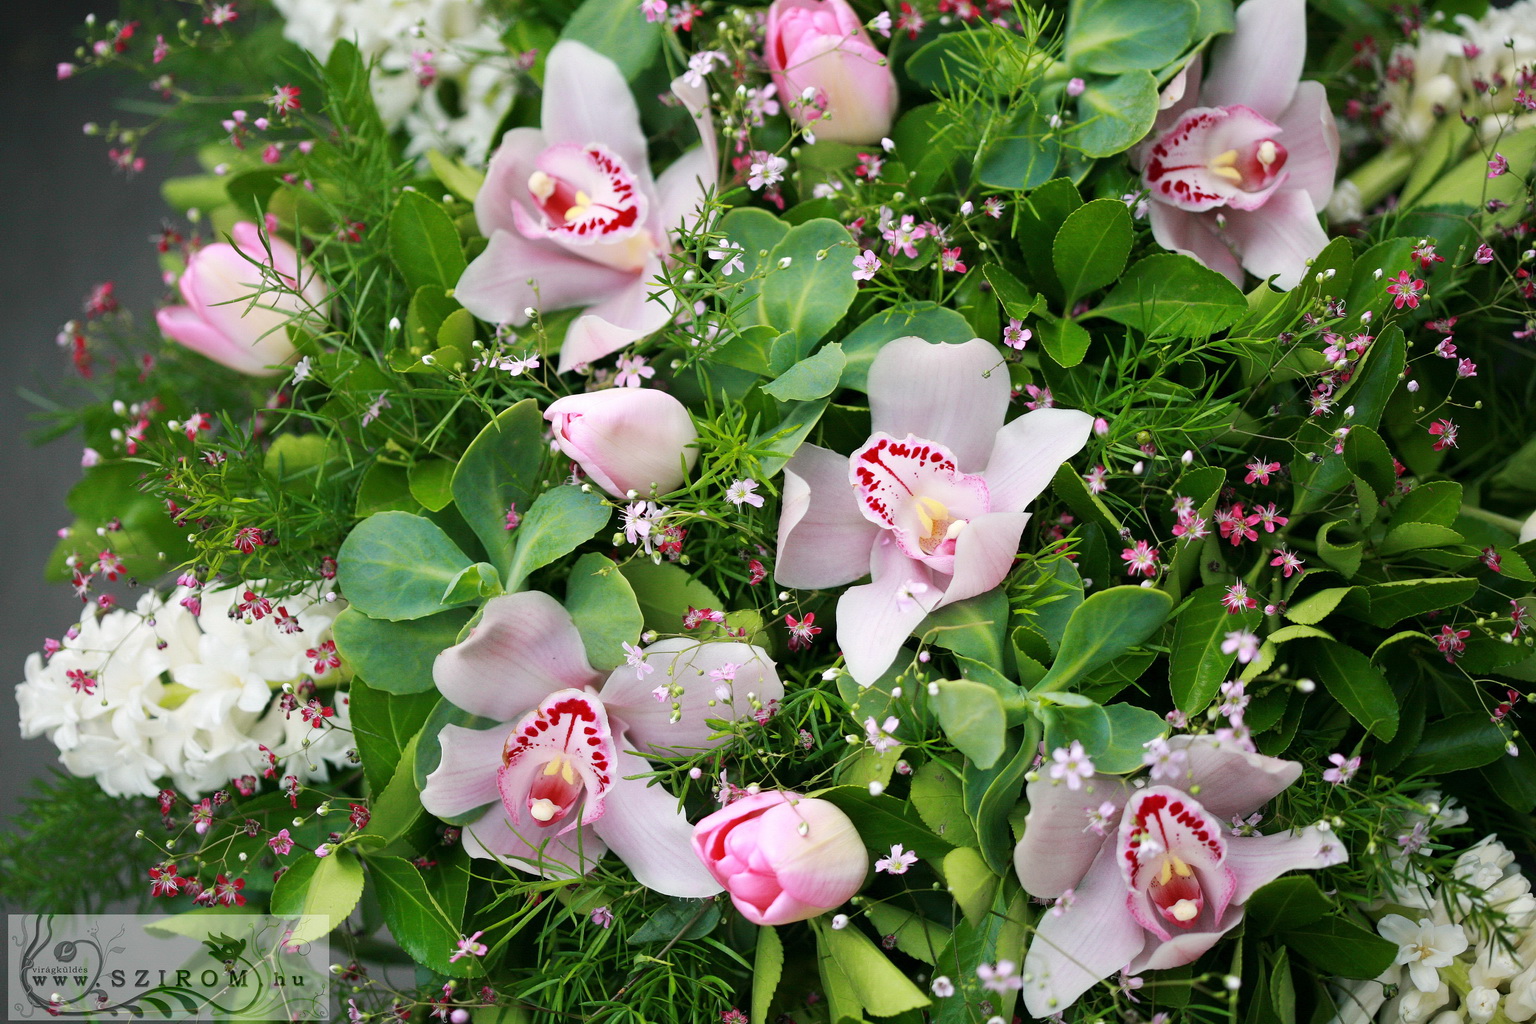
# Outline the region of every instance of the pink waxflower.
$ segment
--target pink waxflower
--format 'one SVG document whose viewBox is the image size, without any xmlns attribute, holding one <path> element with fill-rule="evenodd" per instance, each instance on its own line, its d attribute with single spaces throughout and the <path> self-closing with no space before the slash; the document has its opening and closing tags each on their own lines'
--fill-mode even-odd
<svg viewBox="0 0 1536 1024">
<path fill-rule="evenodd" d="M 894 75 L 884 55 L 875 47 L 856 12 L 843 0 L 777 0 L 768 8 L 764 54 L 779 95 L 790 99 L 789 110 L 797 122 L 810 128 L 819 139 L 856 143 L 874 142 L 889 134 L 898 98 Z M 809 103 L 800 99 L 809 91 L 813 98 Z"/>
<path fill-rule="evenodd" d="M 1168 749 L 1183 753 L 1180 768 L 1139 789 L 1113 775 L 1093 775 L 1079 790 L 1041 778 L 1028 784 L 1029 813 L 1013 860 L 1020 882 L 1031 895 L 1044 900 L 1074 894 L 1062 913 L 1042 915 L 1024 961 L 1024 1002 L 1031 1015 L 1042 1018 L 1065 1010 L 1093 985 L 1125 968 L 1130 975 L 1192 963 L 1241 921 L 1245 902 L 1259 888 L 1289 870 L 1329 867 L 1348 859 L 1334 835 L 1314 827 L 1265 835 L 1230 836 L 1222 822 L 1256 811 L 1301 776 L 1300 764 L 1243 751 L 1209 736 L 1178 735 L 1166 741 Z M 1103 831 L 1082 827 L 1086 815 L 1107 821 Z"/>
<path fill-rule="evenodd" d="M 671 252 L 670 232 L 693 218 L 717 178 L 717 155 L 713 128 L 706 110 L 707 86 L 678 79 L 671 88 L 691 113 L 704 144 L 673 163 L 658 180 L 652 177 L 638 109 L 622 74 L 612 61 L 576 41 L 556 43 L 546 59 L 541 128 L 514 128 L 503 137 L 475 203 L 477 223 L 490 242 L 459 279 L 454 297 L 482 320 L 519 326 L 528 322 L 528 309 L 585 308 L 567 330 L 557 369 L 562 372 L 610 354 L 667 325 L 676 311 L 671 299 L 653 283 Z"/>
<path fill-rule="evenodd" d="M 851 820 L 833 803 L 779 790 L 751 794 L 702 819 L 693 830 L 692 847 L 700 862 L 729 894 L 738 910 L 755 925 L 779 925 L 816 917 L 844 903 L 860 890 L 869 866 L 869 856 Z"/>
<path fill-rule="evenodd" d="M 672 638 L 642 648 L 641 657 L 662 669 L 670 684 L 669 700 L 659 703 L 626 663 L 605 677 L 590 666 L 580 633 L 564 608 L 546 593 L 526 591 L 492 598 L 468 638 L 438 655 L 433 672 L 439 690 L 456 708 L 498 724 L 482 729 L 446 724 L 438 735 L 443 757 L 421 792 L 422 805 L 432 814 L 453 819 L 479 812 L 465 827 L 462 842 L 472 857 L 497 857 L 519 869 L 551 878 L 576 878 L 591 870 L 610 847 L 640 883 L 671 896 L 703 897 L 721 888 L 689 853 L 693 831 L 670 792 L 646 778 L 655 772 L 645 753 L 711 749 L 720 742 L 708 720 L 733 717 L 728 707 L 747 707 L 747 701 L 719 701 L 717 689 L 754 694 L 762 704 L 783 698 L 783 688 L 767 653 L 749 644 Z M 736 665 L 731 681 L 712 679 L 709 673 L 727 663 Z"/>
<path fill-rule="evenodd" d="M 329 290 L 309 266 L 301 268 L 297 250 L 280 238 L 264 233 L 252 222 L 238 222 L 231 231 L 232 242 L 207 245 L 192 255 L 178 283 L 185 305 L 166 306 L 155 315 L 161 331 L 179 344 L 239 372 L 260 377 L 286 373 L 286 366 L 297 354 L 288 332 L 289 326 L 311 326 L 326 315 Z"/>
<path fill-rule="evenodd" d="M 1306 48 L 1305 0 L 1248 0 L 1237 9 L 1235 33 L 1217 45 L 1204 82 L 1199 55 L 1164 89 L 1162 110 L 1148 139 L 1132 153 L 1150 195 L 1153 237 L 1165 248 L 1192 256 L 1241 286 L 1244 269 L 1287 290 L 1298 285 L 1308 262 L 1328 243 L 1316 217 L 1331 198 L 1339 153 L 1337 132 L 1322 84 L 1299 81 Z"/>
<path fill-rule="evenodd" d="M 804 443 L 786 467 L 775 577 L 785 587 L 816 589 L 844 586 L 869 573 L 872 581 L 844 591 L 837 606 L 837 639 L 853 679 L 871 683 L 893 663 L 907 636 L 934 610 L 996 588 L 1008 572 L 1028 517 L 1024 509 L 1048 484 L 1061 464 L 1085 446 L 1093 419 L 1082 411 L 1043 408 L 1005 423 L 1011 389 L 997 348 L 979 338 L 956 346 L 906 336 L 881 348 L 870 367 L 867 386 L 873 433 L 850 457 Z"/>
</svg>

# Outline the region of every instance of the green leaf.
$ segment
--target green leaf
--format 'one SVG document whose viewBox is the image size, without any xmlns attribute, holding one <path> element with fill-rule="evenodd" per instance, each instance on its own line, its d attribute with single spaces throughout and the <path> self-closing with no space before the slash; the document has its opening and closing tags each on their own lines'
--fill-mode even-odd
<svg viewBox="0 0 1536 1024">
<path fill-rule="evenodd" d="M 1032 105 L 1022 104 L 1008 123 L 980 155 L 975 175 L 982 184 L 1001 189 L 1030 190 L 1051 179 L 1060 160 L 1060 143 L 1047 117 Z"/>
<path fill-rule="evenodd" d="M 447 289 L 454 288 L 467 266 L 458 233 L 452 219 L 440 205 L 419 192 L 406 191 L 401 193 L 389 218 L 389 240 L 391 256 L 411 291 L 432 285 Z"/>
<path fill-rule="evenodd" d="M 1039 723 L 1031 718 L 1022 730 L 1015 730 L 1009 737 L 1003 758 L 989 769 L 983 769 L 973 763 L 965 764 L 962 776 L 965 806 L 976 832 L 983 857 L 994 873 L 1002 874 L 1010 869 L 1013 843 L 1008 821 L 1009 814 L 1018 803 L 1024 776 L 1036 753 L 1041 734 Z"/>
<path fill-rule="evenodd" d="M 353 670 L 375 689 L 398 694 L 425 692 L 433 688 L 433 665 L 437 655 L 457 641 L 457 637 L 472 615 L 469 609 L 455 609 L 412 620 L 392 621 L 368 618 L 354 606 L 340 613 L 333 626 L 333 636 L 339 652 Z"/>
<path fill-rule="evenodd" d="M 1111 726 L 1107 714 L 1101 706 L 1079 695 L 1063 693 L 1043 695 L 1048 700 L 1053 697 L 1074 698 L 1072 703 L 1063 705 L 1052 702 L 1042 706 L 1039 715 L 1045 726 L 1045 750 L 1067 749 L 1074 741 L 1080 743 L 1088 757 L 1096 759 L 1108 749 L 1111 741 Z"/>
<path fill-rule="evenodd" d="M 1080 149 L 1086 157 L 1096 159 L 1111 156 L 1128 149 L 1144 138 L 1153 125 L 1158 108 L 1158 93 L 1156 79 L 1149 71 L 1132 71 L 1107 80 L 1094 79 L 1078 98 L 1078 126 L 1068 137 L 1068 141 Z"/>
<path fill-rule="evenodd" d="M 526 399 L 501 412 L 481 430 L 459 461 L 451 485 L 456 507 L 484 546 L 490 561 L 506 579 L 512 556 L 513 535 L 507 528 L 507 511 L 515 503 L 520 514 L 526 514 L 537 490 L 547 447 L 542 435 L 544 424 L 535 399 Z"/>
<path fill-rule="evenodd" d="M 463 903 L 456 908 L 445 906 L 439 897 L 445 893 L 431 891 L 419 870 L 409 861 L 402 858 L 381 856 L 369 858 L 367 863 L 387 926 L 394 939 L 413 960 L 433 971 L 455 977 L 470 977 L 483 973 L 478 957 L 465 957 L 450 963 L 450 956 L 456 952 L 461 936 Z M 445 865 L 440 865 L 434 871 L 442 871 Z"/>
<path fill-rule="evenodd" d="M 696 899 L 673 898 L 644 922 L 640 927 L 630 934 L 627 941 L 631 944 L 638 945 L 696 939 L 708 934 L 720 922 L 719 908 L 712 902 Z"/>
<path fill-rule="evenodd" d="M 1434 775 L 1480 767 L 1491 763 L 1506 755 L 1505 746 L 1508 741 L 1503 732 L 1489 720 L 1488 714 L 1479 711 L 1458 713 L 1442 718 L 1432 718 L 1426 722 L 1422 738 L 1417 746 L 1397 768 L 1396 774 Z"/>
<path fill-rule="evenodd" d="M 838 389 L 846 363 L 842 346 L 834 341 L 825 345 L 811 357 L 796 363 L 770 383 L 761 386 L 761 390 L 782 402 L 814 400 L 828 396 Z"/>
<path fill-rule="evenodd" d="M 1243 293 L 1224 276 L 1181 254 L 1156 254 L 1142 259 L 1130 267 L 1100 304 L 1082 318 L 1104 317 L 1141 331 L 1151 337 L 1206 337 L 1233 326 L 1246 315 L 1248 308 Z"/>
<path fill-rule="evenodd" d="M 750 443 L 754 450 L 777 453 L 760 456 L 758 460 L 761 471 L 767 477 L 777 476 L 819 421 L 831 399 L 824 398 L 810 402 L 793 403 L 783 410 L 782 418 L 776 426 L 764 428 Z"/>
<path fill-rule="evenodd" d="M 1110 0 L 1075 0 L 1070 4 L 1065 45 L 1065 59 L 1071 71 L 1110 75 L 1136 70 L 1156 71 L 1180 56 L 1192 40 L 1200 13 L 1199 6 L 1191 0 L 1153 0 L 1145 3 L 1125 4 Z"/>
<path fill-rule="evenodd" d="M 818 919 L 816 930 L 821 947 L 851 988 L 860 1004 L 875 1016 L 892 1016 L 928 1006 L 930 1002 L 916 986 L 862 931 L 856 928 L 833 929 L 828 926 L 821 926 Z"/>
<path fill-rule="evenodd" d="M 611 511 L 598 493 L 571 486 L 562 486 L 538 495 L 515 532 L 515 544 L 511 564 L 507 572 L 508 590 L 515 589 L 535 570 L 570 552 L 594 536 L 609 520 Z"/>
<path fill-rule="evenodd" d="M 935 964 L 940 953 L 951 940 L 950 930 L 893 904 L 871 902 L 866 905 L 866 914 L 878 933 L 884 936 L 894 936 L 896 948 L 907 955 L 931 965 Z M 755 1019 L 768 1020 L 766 1016 Z"/>
<path fill-rule="evenodd" d="M 1009 317 L 1022 320 L 1033 316 L 1045 306 L 1045 299 L 1033 294 L 1012 274 L 999 263 L 988 263 L 983 268 L 983 274 Z"/>
<path fill-rule="evenodd" d="M 1073 319 L 1050 320 L 1039 323 L 1036 333 L 1043 349 L 1058 365 L 1067 368 L 1080 364 L 1085 356 L 1091 341 L 1090 333 Z"/>
<path fill-rule="evenodd" d="M 1304 875 L 1290 875 L 1268 883 L 1254 893 L 1246 905 L 1246 931 L 1249 935 L 1261 937 L 1289 931 L 1314 924 L 1330 912 L 1335 904 L 1322 891 L 1311 877 Z"/>
<path fill-rule="evenodd" d="M 370 846 L 385 847 L 405 836 L 425 815 L 414 779 L 414 763 L 419 735 L 412 738 L 402 751 L 400 760 L 387 786 L 373 798 L 370 804 L 371 813 L 365 832 Z"/>
<path fill-rule="evenodd" d="M 1452 546 L 1462 543 L 1464 538 L 1460 533 L 1448 527 L 1431 523 L 1405 522 L 1390 529 L 1378 547 L 1378 553 L 1387 556 L 1436 547 Z"/>
<path fill-rule="evenodd" d="M 1166 734 L 1169 728 L 1165 719 L 1154 711 L 1125 703 L 1118 703 L 1103 707 L 1110 729 L 1110 740 L 1108 746 L 1093 758 L 1096 771 L 1105 774 L 1126 774 L 1142 768 L 1147 743 Z"/>
<path fill-rule="evenodd" d="M 452 502 L 451 481 L 457 465 L 447 459 L 432 459 L 412 464 L 408 474 L 410 491 L 415 500 L 431 512 L 438 512 Z"/>
<path fill-rule="evenodd" d="M 996 691 L 988 685 L 964 680 L 946 680 L 939 683 L 937 695 L 930 697 L 930 706 L 934 708 L 945 734 L 952 744 L 981 768 L 989 768 L 998 760 L 1004 749 L 1006 723 L 1003 705 Z"/>
<path fill-rule="evenodd" d="M 1347 579 L 1353 577 L 1360 567 L 1363 556 L 1363 542 L 1357 541 L 1340 544 L 1335 542 L 1331 538 L 1332 531 L 1339 527 L 1348 528 L 1349 524 L 1344 520 L 1334 520 L 1324 524 L 1318 531 L 1316 543 L 1320 559 Z"/>
<path fill-rule="evenodd" d="M 922 861 L 940 862 L 953 846 L 952 842 L 938 837 L 927 829 L 921 817 L 909 803 L 887 794 L 871 795 L 866 786 L 850 785 L 836 787 L 809 794 L 836 804 L 851 819 L 868 851 L 884 856 L 893 844 L 899 843 L 918 854 Z"/>
<path fill-rule="evenodd" d="M 1120 530 L 1119 522 L 1099 498 L 1089 490 L 1083 479 L 1070 464 L 1064 463 L 1057 471 L 1052 481 L 1052 489 L 1079 517 L 1102 528 L 1107 536 L 1117 536 Z"/>
<path fill-rule="evenodd" d="M 799 342 L 808 348 L 839 323 L 857 294 L 857 282 L 852 279 L 853 260 L 858 248 L 846 228 L 835 220 L 818 218 L 793 227 L 774 248 L 768 258 L 767 273 L 759 300 L 764 321 L 782 332 L 794 332 Z"/>
<path fill-rule="evenodd" d="M 347 129 L 364 139 L 382 141 L 388 137 L 376 107 L 370 90 L 368 63 L 362 56 L 356 44 L 349 39 L 338 39 L 332 48 L 324 69 L 326 108 L 333 122 Z"/>
<path fill-rule="evenodd" d="M 784 953 L 782 943 L 773 926 L 759 926 L 753 968 L 753 978 L 750 1020 L 765 1021 L 769 1019 L 769 1008 L 781 980 L 784 964 Z"/>
<path fill-rule="evenodd" d="M 1096 199 L 1073 211 L 1065 220 L 1055 237 L 1052 250 L 1054 268 L 1066 295 L 1065 309 L 1070 310 L 1083 295 L 1112 283 L 1122 272 L 1133 241 L 1133 232 L 1130 212 L 1124 203 L 1116 199 Z"/>
<path fill-rule="evenodd" d="M 1398 706 L 1392 691 L 1386 680 L 1367 655 L 1343 644 L 1317 640 L 1307 640 L 1306 649 L 1311 656 L 1313 671 L 1331 695 L 1368 731 L 1384 741 L 1390 741 L 1398 730 Z"/>
<path fill-rule="evenodd" d="M 1463 498 L 1463 489 L 1460 484 L 1449 481 L 1435 481 L 1417 484 L 1410 492 L 1401 499 L 1392 513 L 1393 524 L 1429 523 L 1447 527 L 1453 526 L 1460 512 Z M 1378 489 L 1383 493 L 1391 493 L 1393 481 L 1389 481 L 1385 487 Z"/>
<path fill-rule="evenodd" d="M 623 643 L 636 643 L 644 625 L 643 617 L 632 586 L 611 560 L 598 553 L 589 553 L 582 556 L 573 567 L 567 583 L 565 605 L 582 637 L 587 659 L 599 671 L 608 671 L 625 662 Z"/>
<path fill-rule="evenodd" d="M 1477 592 L 1479 585 L 1476 579 L 1455 577 L 1433 579 L 1401 580 L 1358 588 L 1355 593 L 1364 597 L 1369 610 L 1361 612 L 1347 607 L 1347 613 L 1383 628 L 1410 617 L 1463 604 Z"/>
<path fill-rule="evenodd" d="M 444 610 L 443 595 L 462 570 L 472 563 L 442 529 L 428 519 L 402 512 L 381 512 L 360 522 L 344 541 L 338 554 L 338 579 L 352 607 L 372 618 L 395 620 L 420 618 Z"/>
<path fill-rule="evenodd" d="M 1368 427 L 1353 427 L 1344 442 L 1344 457 L 1351 472 L 1365 480 L 1377 495 L 1386 495 L 1391 493 L 1395 485 L 1396 475 L 1392 455 L 1378 433 Z"/>
<path fill-rule="evenodd" d="M 1163 624 L 1172 608 L 1172 601 L 1167 594 L 1152 589 L 1132 586 L 1118 586 L 1099 591 L 1086 599 L 1074 612 L 1067 625 L 1059 654 L 1047 675 L 1030 692 L 1039 693 L 1066 690 L 1088 673 L 1120 656 L 1149 637 Z"/>
<path fill-rule="evenodd" d="M 993 904 L 1000 882 L 999 876 L 993 873 L 977 849 L 961 846 L 945 856 L 942 866 L 942 872 L 948 891 L 972 927 L 980 925 Z"/>
<path fill-rule="evenodd" d="M 1216 695 L 1236 658 L 1236 649 L 1229 653 L 1222 650 L 1226 634 L 1234 630 L 1255 628 L 1261 616 L 1256 610 L 1230 614 L 1222 601 L 1228 587 L 1221 584 L 1211 584 L 1196 591 L 1176 620 L 1170 655 L 1170 685 L 1175 705 L 1182 711 L 1192 716 L 1204 710 Z"/>
<path fill-rule="evenodd" d="M 382 791 L 391 779 L 406 747 L 422 728 L 442 698 L 435 690 L 409 694 L 391 694 L 372 687 L 364 680 L 355 678 L 349 686 L 350 709 L 354 739 L 362 758 L 365 777 L 372 791 Z M 436 734 L 431 738 L 435 746 Z"/>
<path fill-rule="evenodd" d="M 845 360 L 840 386 L 863 391 L 867 386 L 868 369 L 878 351 L 888 342 L 902 337 L 917 336 L 935 343 L 963 343 L 975 336 L 968 321 L 956 311 L 928 302 L 904 302 L 872 315 L 849 333 L 841 342 Z"/>
<path fill-rule="evenodd" d="M 433 173 L 442 184 L 461 199 L 473 203 L 485 179 L 485 173 L 468 165 L 462 160 L 448 156 L 435 149 L 427 151 L 426 156 Z"/>
<path fill-rule="evenodd" d="M 1008 600 L 1005 591 L 1001 588 L 949 605 L 932 613 L 923 620 L 919 631 L 925 641 L 1001 670 L 1005 666 L 1004 639 L 1009 616 Z"/>
<path fill-rule="evenodd" d="M 1331 976 L 1359 979 L 1374 979 L 1392 965 L 1397 953 L 1397 946 L 1349 920 L 1341 917 L 1332 917 L 1313 924 L 1284 932 L 1280 937 L 1286 945 Z"/>
<path fill-rule="evenodd" d="M 679 566 L 669 563 L 656 564 L 644 559 L 633 559 L 619 569 L 632 588 L 642 613 L 645 627 L 663 633 L 675 633 L 680 630 L 682 618 L 689 607 L 721 609 L 721 601 L 705 585 Z"/>
<path fill-rule="evenodd" d="M 362 896 L 364 881 L 363 871 L 354 855 L 343 848 L 324 858 L 312 856 L 300 857 L 278 880 L 273 889 L 271 901 L 272 914 L 282 917 L 305 917 L 294 926 L 292 940 L 296 943 L 312 942 L 327 934 L 346 920 Z"/>
<path fill-rule="evenodd" d="M 939 837 L 957 846 L 973 846 L 977 844 L 976 835 L 969 819 L 964 812 L 962 780 L 955 772 L 936 759 L 927 762 L 914 771 L 910 780 L 910 800 L 923 820 Z"/>
<path fill-rule="evenodd" d="M 626 0 L 585 0 L 571 15 L 560 38 L 581 42 L 612 60 L 627 80 L 633 81 L 654 61 L 659 51 L 663 34 L 663 24 L 649 22 L 637 5 Z"/>
<path fill-rule="evenodd" d="M 1348 587 L 1326 589 L 1312 594 L 1290 606 L 1285 614 L 1287 618 L 1296 623 L 1307 625 L 1314 625 L 1330 615 L 1355 588 Z"/>
<path fill-rule="evenodd" d="M 468 567 L 458 574 L 445 590 L 442 601 L 446 605 L 454 605 L 466 603 L 479 603 L 490 597 L 496 596 L 504 592 L 499 575 L 496 569 L 488 563 L 481 562 Z"/>
</svg>

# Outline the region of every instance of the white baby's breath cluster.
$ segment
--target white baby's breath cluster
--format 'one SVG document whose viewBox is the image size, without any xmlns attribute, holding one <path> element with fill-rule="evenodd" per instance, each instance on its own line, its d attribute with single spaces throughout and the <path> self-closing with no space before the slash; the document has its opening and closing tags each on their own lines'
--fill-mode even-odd
<svg viewBox="0 0 1536 1024">
<path fill-rule="evenodd" d="M 286 21 L 285 36 L 323 61 L 339 39 L 355 41 L 364 58 L 379 61 L 370 81 L 374 99 L 387 126 L 404 128 L 409 138 L 406 155 L 418 156 L 431 149 L 463 153 L 470 162 L 483 165 L 500 123 L 512 104 L 515 85 L 514 58 L 499 39 L 504 26 L 482 0 L 273 0 Z M 453 111 L 443 102 L 449 85 L 457 92 Z"/>
<path fill-rule="evenodd" d="M 327 778 L 329 766 L 345 763 L 353 746 L 345 693 L 325 698 L 335 713 L 316 729 L 297 710 L 286 716 L 280 704 L 283 686 L 313 679 L 325 686 L 339 680 L 340 670 L 328 667 L 319 674 L 307 652 L 324 646 L 344 602 L 327 603 L 311 593 L 277 601 L 289 616 L 229 617 L 252 584 L 204 593 L 196 613 L 180 603 L 193 592 L 181 587 L 166 597 L 150 590 L 133 607 L 100 613 L 88 604 L 78 625 L 51 656 L 31 654 L 16 692 L 23 737 L 46 735 L 58 747 L 62 764 L 76 776 L 93 777 L 111 796 L 154 795 L 164 779 L 185 796 L 195 797 L 226 786 L 243 776 L 261 776 L 270 763 L 263 745 L 282 761 L 277 771 L 305 780 Z"/>
<path fill-rule="evenodd" d="M 1433 886 L 1412 866 L 1413 853 L 1406 856 L 1407 881 L 1395 886 L 1391 903 L 1377 921 L 1377 933 L 1399 947 L 1395 964 L 1374 980 L 1335 983 L 1335 1000 L 1340 1010 L 1333 1024 L 1363 1024 L 1374 1019 L 1384 1024 L 1522 1024 L 1536 1017 L 1536 897 L 1511 852 L 1491 834 L 1457 856 L 1453 872 L 1457 885 Z"/>
<path fill-rule="evenodd" d="M 1479 132 L 1486 141 L 1503 132 L 1536 124 L 1536 115 L 1515 104 L 1519 69 L 1536 66 L 1536 0 L 1521 0 L 1505 8 L 1492 8 L 1480 19 L 1457 15 L 1454 32 L 1427 26 L 1420 31 L 1417 44 L 1401 44 L 1391 52 L 1387 65 L 1411 63 L 1412 73 L 1392 76 L 1384 84 L 1382 99 L 1389 105 L 1383 116 L 1383 126 L 1393 138 L 1411 144 L 1422 143 L 1443 117 L 1457 117 L 1462 112 L 1480 117 Z M 1492 92 L 1486 87 L 1500 83 Z"/>
</svg>

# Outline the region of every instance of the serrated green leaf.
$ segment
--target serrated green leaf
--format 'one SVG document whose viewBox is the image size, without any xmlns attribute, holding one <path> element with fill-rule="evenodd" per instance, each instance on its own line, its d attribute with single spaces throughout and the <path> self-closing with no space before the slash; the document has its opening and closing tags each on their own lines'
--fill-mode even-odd
<svg viewBox="0 0 1536 1024">
<path fill-rule="evenodd" d="M 1390 741 L 1398 729 L 1398 704 L 1390 686 L 1368 656 L 1344 644 L 1309 639 L 1307 646 L 1314 672 L 1327 690 L 1366 730 L 1384 741 Z"/>
<path fill-rule="evenodd" d="M 282 917 L 303 917 L 302 921 L 295 924 L 291 941 L 298 943 L 314 942 L 341 924 L 351 913 L 362 896 L 364 881 L 363 871 L 352 852 L 342 849 L 324 858 L 311 856 L 296 861 L 278 880 L 273 890 L 271 908 L 274 915 Z"/>
<path fill-rule="evenodd" d="M 1083 319 L 1103 317 L 1136 329 L 1152 337 L 1206 337 L 1233 326 L 1246 315 L 1248 307 L 1242 293 L 1223 275 L 1209 269 L 1187 255 L 1163 253 L 1144 257 L 1129 268 L 1099 305 L 1083 315 Z"/>
<path fill-rule="evenodd" d="M 451 218 L 438 204 L 415 190 L 401 193 L 389 218 L 389 239 L 391 256 L 411 291 L 430 286 L 448 289 L 454 288 L 467 266 L 457 230 Z"/>
<path fill-rule="evenodd" d="M 782 943 L 773 926 L 759 926 L 753 968 L 753 979 L 750 1020 L 764 1021 L 768 1019 L 770 1006 L 781 979 L 785 960 Z"/>
<path fill-rule="evenodd" d="M 1064 221 L 1053 242 L 1053 265 L 1066 297 L 1065 308 L 1070 310 L 1083 295 L 1112 283 L 1122 272 L 1133 241 L 1133 233 L 1130 212 L 1123 202 L 1113 199 L 1096 199 L 1073 211 Z"/>
</svg>

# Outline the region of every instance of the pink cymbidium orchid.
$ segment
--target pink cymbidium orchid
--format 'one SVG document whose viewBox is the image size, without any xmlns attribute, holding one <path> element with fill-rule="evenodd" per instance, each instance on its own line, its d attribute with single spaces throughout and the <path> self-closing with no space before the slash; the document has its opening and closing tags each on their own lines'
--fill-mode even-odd
<svg viewBox="0 0 1536 1024">
<path fill-rule="evenodd" d="M 1328 243 L 1316 217 L 1331 198 L 1339 154 L 1338 133 L 1321 83 L 1299 81 L 1306 48 L 1305 0 L 1248 0 L 1237 9 L 1234 35 L 1216 45 L 1210 74 L 1202 81 L 1199 55 L 1165 88 L 1162 109 L 1148 138 L 1133 154 L 1151 195 L 1150 218 L 1154 237 L 1162 247 L 1189 255 L 1241 286 L 1244 268 L 1263 279 L 1274 275 L 1280 289 L 1298 285 L 1308 262 Z"/>
<path fill-rule="evenodd" d="M 892 664 L 906 637 L 933 610 L 996 588 L 1008 572 L 1029 515 L 1022 510 L 1045 488 L 1061 464 L 1086 445 L 1093 419 L 1081 410 L 1041 409 L 1004 423 L 1011 394 L 1006 366 L 996 347 L 978 338 L 962 344 L 935 344 L 910 336 L 884 345 L 870 367 L 867 386 L 873 435 L 849 457 L 805 443 L 786 466 L 775 580 L 801 590 L 845 585 L 868 573 L 872 582 L 846 590 L 837 605 L 837 638 L 851 676 L 860 683 L 873 683 Z"/>
<path fill-rule="evenodd" d="M 671 88 L 693 116 L 704 145 L 683 155 L 657 179 L 653 179 L 638 108 L 617 65 L 579 42 L 561 41 L 550 50 L 545 67 L 541 128 L 514 128 L 505 135 L 475 201 L 476 219 L 489 245 L 465 270 L 454 292 L 459 303 L 483 320 L 520 326 L 528 322 L 527 309 L 586 308 L 568 329 L 557 366 L 561 372 L 605 356 L 665 326 L 675 313 L 674 305 L 664 290 L 653 300 L 655 281 L 673 246 L 668 232 L 693 219 L 717 179 L 718 154 L 704 84 L 690 85 L 680 77 Z"/>
<path fill-rule="evenodd" d="M 492 598 L 468 638 L 438 656 L 433 672 L 440 692 L 459 709 L 501 723 L 485 730 L 447 724 L 439 735 L 442 758 L 420 794 L 429 813 L 454 818 L 487 806 L 486 812 L 465 828 L 464 843 L 471 856 L 501 858 L 520 869 L 555 878 L 580 877 L 611 848 L 642 884 L 671 896 L 703 897 L 722 889 L 692 853 L 692 828 L 671 793 L 636 776 L 654 772 L 646 752 L 709 749 L 718 743 L 707 720 L 750 716 L 749 695 L 762 706 L 784 695 L 772 661 L 757 647 L 742 643 L 670 638 L 644 648 L 639 656 L 658 671 L 647 684 L 628 663 L 605 677 L 589 665 L 581 636 L 569 614 L 549 595 L 529 591 Z M 728 664 L 734 667 L 727 683 L 710 674 Z"/>
<path fill-rule="evenodd" d="M 1015 869 L 1024 888 L 1036 898 L 1070 897 L 1041 918 L 1024 961 L 1024 1002 L 1032 1015 L 1042 1018 L 1063 1011 L 1097 982 L 1123 969 L 1132 974 L 1192 963 L 1242 920 L 1244 905 L 1256 890 L 1289 870 L 1324 868 L 1347 860 L 1347 853 L 1334 835 L 1315 826 L 1267 835 L 1228 835 L 1223 822 L 1253 813 L 1300 777 L 1300 764 L 1248 752 L 1210 736 L 1178 736 L 1166 742 L 1170 749 L 1183 754 L 1181 770 L 1139 789 L 1114 776 L 1094 774 L 1078 789 L 1041 777 L 1026 789 L 1030 808 L 1015 855 Z"/>
</svg>

